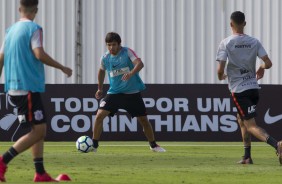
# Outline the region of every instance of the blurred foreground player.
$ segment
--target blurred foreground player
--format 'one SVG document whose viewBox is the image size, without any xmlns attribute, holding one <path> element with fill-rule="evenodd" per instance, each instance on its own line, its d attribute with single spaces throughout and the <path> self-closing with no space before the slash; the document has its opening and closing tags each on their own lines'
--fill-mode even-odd
<svg viewBox="0 0 282 184">
<path fill-rule="evenodd" d="M 34 182 L 49 182 L 56 181 L 45 171 L 43 163 L 43 154 L 44 140 L 46 133 L 45 113 L 41 99 L 41 95 L 45 90 L 44 64 L 59 69 L 69 77 L 73 74 L 70 68 L 63 66 L 46 54 L 42 46 L 42 28 L 33 21 L 36 16 L 38 9 L 38 0 L 21 0 L 19 10 L 21 17 L 19 21 L 7 29 L 5 37 L 0 53 L 0 75 L 4 65 L 5 79 L 5 90 L 8 94 L 11 101 L 18 109 L 18 116 L 21 126 L 31 127 L 31 131 L 18 139 L 12 147 L 0 157 L 0 181 L 5 183 L 5 174 L 9 162 L 19 154 L 30 148 L 31 149 L 36 171 L 34 178 Z"/>
</svg>

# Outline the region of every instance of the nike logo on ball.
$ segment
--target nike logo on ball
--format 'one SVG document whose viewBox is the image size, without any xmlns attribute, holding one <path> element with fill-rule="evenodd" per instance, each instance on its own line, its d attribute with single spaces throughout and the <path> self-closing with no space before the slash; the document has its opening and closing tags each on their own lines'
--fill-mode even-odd
<svg viewBox="0 0 282 184">
<path fill-rule="evenodd" d="M 264 122 L 265 120 L 266 124 L 272 124 L 277 122 L 281 120 L 282 120 L 282 114 L 274 116 L 270 116 L 269 111 L 271 109 L 268 109 L 264 117 Z"/>
</svg>

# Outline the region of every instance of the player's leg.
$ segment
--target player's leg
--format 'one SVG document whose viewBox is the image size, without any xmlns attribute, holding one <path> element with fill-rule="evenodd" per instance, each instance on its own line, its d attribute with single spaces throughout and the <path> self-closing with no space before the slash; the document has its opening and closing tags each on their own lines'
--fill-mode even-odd
<svg viewBox="0 0 282 184">
<path fill-rule="evenodd" d="M 245 153 L 241 160 L 237 163 L 244 164 L 252 164 L 253 162 L 251 158 L 251 134 L 252 133 L 248 132 L 247 128 L 244 123 L 246 119 L 250 119 L 255 117 L 256 115 L 256 110 L 255 108 L 258 102 L 259 98 L 258 90 L 256 89 L 250 89 L 252 90 L 247 90 L 240 93 L 232 93 L 232 97 L 233 101 L 236 106 L 238 112 L 237 117 L 238 123 L 240 127 L 243 142 L 244 146 Z M 253 109 L 251 110 L 248 109 Z"/>
<path fill-rule="evenodd" d="M 44 142 L 44 138 L 34 144 L 31 148 L 34 163 L 36 172 L 34 178 L 34 182 L 56 182 L 56 180 L 51 177 L 45 170 L 43 162 L 43 158 Z"/>
<path fill-rule="evenodd" d="M 155 142 L 155 139 L 153 131 L 151 124 L 148 120 L 147 116 L 139 116 L 141 117 L 137 117 L 138 122 L 140 123 L 143 129 L 143 131 L 146 137 L 149 142 Z"/>
<path fill-rule="evenodd" d="M 273 147 L 276 151 L 277 155 L 278 155 L 280 164 L 282 165 L 282 141 L 279 141 L 279 142 L 268 134 L 265 130 L 258 126 L 257 125 L 254 118 L 247 120 L 244 121 L 244 124 L 247 128 L 248 132 L 249 132 L 254 136 L 260 140 L 267 143 L 268 144 Z"/>
<path fill-rule="evenodd" d="M 234 93 L 232 94 L 233 98 L 234 103 L 235 102 L 236 106 L 241 118 L 244 119 L 244 125 L 249 133 L 256 137 L 258 139 L 269 144 L 270 145 L 274 148 L 275 148 L 279 157 L 280 164 L 282 164 L 282 141 L 281 144 L 279 143 L 272 137 L 263 129 L 261 127 L 257 126 L 255 119 L 256 115 L 256 106 L 259 100 L 259 93 L 257 89 L 250 89 L 252 90 L 248 90 L 241 93 Z"/>
<path fill-rule="evenodd" d="M 45 138 L 46 132 L 46 124 L 40 124 L 38 125 L 34 125 L 31 130 L 30 132 L 23 136 L 17 141 L 16 142 L 13 146 L 17 151 L 18 153 L 22 153 L 23 152 L 31 147 L 39 141 Z"/>
<path fill-rule="evenodd" d="M 99 145 L 99 142 L 98 144 L 103 128 L 103 121 L 105 117 L 110 116 L 114 116 L 114 115 L 120 107 L 120 104 L 122 104 L 121 97 L 122 99 L 122 95 L 120 94 L 107 94 L 104 99 L 102 99 L 99 105 L 99 108 L 96 115 L 95 120 L 93 127 L 93 137 L 92 135 L 93 142 L 94 152 L 96 152 Z"/>
<path fill-rule="evenodd" d="M 19 154 L 23 152 L 29 148 L 34 144 L 41 139 L 45 137 L 45 134 L 46 128 L 41 128 L 42 124 L 40 127 L 32 128 L 30 132 L 26 134 L 17 140 L 15 144 L 6 152 L 0 157 L 0 179 L 1 181 L 5 180 L 4 176 L 5 172 L 5 166 L 7 166 L 10 161 Z M 34 114 L 30 105 L 27 104 L 32 104 L 32 108 L 34 106 L 34 102 L 33 100 L 34 94 L 32 93 L 28 93 L 27 95 L 15 96 L 9 96 L 9 97 L 11 101 L 18 109 L 19 119 L 22 127 L 28 127 L 32 126 L 34 117 L 33 118 Z M 41 100 L 36 98 L 35 98 L 37 103 L 35 105 L 39 104 L 40 106 L 41 104 Z M 44 119 L 44 115 L 41 113 L 39 114 L 43 116 L 37 116 L 39 117 L 43 119 Z M 35 96 L 40 98 L 40 94 L 35 95 Z"/>
<path fill-rule="evenodd" d="M 111 112 L 106 110 L 100 109 L 99 109 L 96 115 L 94 124 L 93 129 L 93 138 L 92 136 L 93 142 L 94 152 L 96 152 L 99 145 L 98 142 L 100 138 L 103 128 L 103 121 Z"/>
<path fill-rule="evenodd" d="M 133 94 L 128 94 L 124 96 L 124 103 L 123 109 L 127 110 L 132 117 L 137 117 L 138 122 L 140 123 L 143 129 L 145 135 L 148 141 L 149 141 L 150 147 L 151 150 L 157 152 L 165 152 L 165 149 L 162 148 L 156 143 L 152 126 L 147 117 L 146 107 L 145 106 L 141 93 L 137 93 Z"/>
<path fill-rule="evenodd" d="M 4 175 L 5 174 L 1 174 L 2 173 L 1 170 L 5 170 L 3 169 L 1 169 L 1 167 L 3 168 L 4 164 L 7 165 L 8 165 L 11 160 L 13 159 L 19 154 L 30 148 L 33 145 L 40 140 L 45 136 L 45 129 L 42 128 L 43 124 L 41 125 L 39 127 L 39 125 L 33 129 L 28 133 L 17 140 L 15 144 L 5 153 L 3 155 L 0 159 L 1 160 L 0 167 L 0 181 L 1 179 L 3 182 Z"/>
<path fill-rule="evenodd" d="M 165 152 L 166 150 L 158 145 L 155 140 L 154 134 L 151 124 L 148 120 L 147 116 L 140 116 L 138 117 L 137 118 L 138 122 L 140 123 L 143 128 L 143 131 L 146 137 L 149 142 L 150 146 L 150 149 L 155 152 Z"/>
<path fill-rule="evenodd" d="M 249 132 L 248 132 L 246 127 L 244 125 L 243 121 L 238 113 L 237 116 L 238 123 L 240 127 L 242 137 L 244 148 L 244 155 L 240 161 L 237 163 L 242 164 L 253 164 L 253 162 L 251 156 L 251 136 Z"/>
<path fill-rule="evenodd" d="M 252 119 L 244 120 L 244 125 L 249 133 L 250 133 L 258 139 L 264 142 L 267 142 L 267 139 L 269 136 L 266 131 L 258 126 L 257 125 L 255 121 L 255 118 L 250 118 Z M 276 145 L 277 147 L 277 144 Z"/>
<path fill-rule="evenodd" d="M 247 120 L 244 121 L 244 125 L 245 125 L 248 131 L 249 132 L 254 136 L 260 140 L 267 143 L 275 149 L 277 150 L 279 145 L 277 140 L 270 136 L 265 130 L 258 126 L 257 125 L 254 118 Z"/>
</svg>

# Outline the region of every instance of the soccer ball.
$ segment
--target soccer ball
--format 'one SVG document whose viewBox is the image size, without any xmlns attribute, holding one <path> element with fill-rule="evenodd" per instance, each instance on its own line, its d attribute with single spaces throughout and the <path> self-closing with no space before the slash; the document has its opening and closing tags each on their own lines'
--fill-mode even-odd
<svg viewBox="0 0 282 184">
<path fill-rule="evenodd" d="M 81 151 L 79 152 L 87 153 L 93 150 L 93 143 L 92 139 L 88 136 L 82 136 L 78 138 L 76 142 L 76 146 L 77 150 Z"/>
</svg>

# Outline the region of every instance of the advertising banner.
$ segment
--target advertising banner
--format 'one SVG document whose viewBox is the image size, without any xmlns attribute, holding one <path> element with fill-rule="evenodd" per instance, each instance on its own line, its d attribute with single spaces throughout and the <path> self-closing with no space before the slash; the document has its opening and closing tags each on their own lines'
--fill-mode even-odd
<svg viewBox="0 0 282 184">
<path fill-rule="evenodd" d="M 147 110 L 148 118 L 152 125 L 155 134 L 156 140 L 161 141 L 241 141 L 240 129 L 237 123 L 236 117 L 237 111 L 230 97 L 227 85 L 205 84 L 146 84 L 147 88 L 142 94 Z M 92 136 L 92 131 L 93 125 L 100 100 L 95 99 L 95 93 L 98 85 L 84 85 L 71 84 L 69 85 L 46 85 L 46 92 L 42 94 L 42 99 L 45 108 L 48 128 L 46 141 L 75 141 L 79 136 L 84 135 Z M 257 124 L 279 141 L 282 137 L 281 131 L 282 127 L 282 110 L 279 105 L 282 99 L 279 95 L 282 90 L 282 86 L 276 85 L 261 85 L 260 94 L 260 100 L 257 106 Z M 131 141 L 146 140 L 142 128 L 138 123 L 136 118 L 132 118 L 122 109 L 113 117 L 106 117 L 103 123 L 103 132 L 101 138 L 104 141 Z M 0 141 L 15 141 L 22 135 L 29 131 L 19 126 L 17 110 L 9 100 L 9 97 L 4 93 L 0 93 Z M 108 86 L 104 85 L 105 94 Z M 0 90 L 3 91 L 3 85 L 1 85 Z"/>
</svg>

